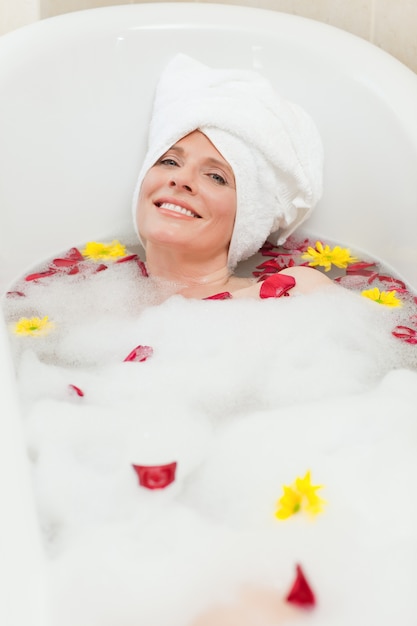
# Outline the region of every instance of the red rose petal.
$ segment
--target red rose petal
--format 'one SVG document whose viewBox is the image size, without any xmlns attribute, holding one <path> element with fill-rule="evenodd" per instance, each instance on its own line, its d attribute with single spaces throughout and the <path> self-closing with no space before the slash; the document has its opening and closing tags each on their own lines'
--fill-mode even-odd
<svg viewBox="0 0 417 626">
<path fill-rule="evenodd" d="M 274 269 L 279 268 L 279 264 L 276 258 L 272 259 L 268 259 L 268 260 L 263 262 L 259 265 L 256 266 L 256 269 L 260 269 L 269 268 Z"/>
<path fill-rule="evenodd" d="M 291 236 L 290 235 L 284 243 L 282 247 L 286 249 L 292 250 L 298 252 L 303 252 L 307 251 L 308 247 L 314 247 L 316 243 L 314 243 L 307 238 L 303 240 L 298 240 Z"/>
<path fill-rule="evenodd" d="M 61 258 L 54 259 L 53 264 L 58 267 L 68 267 L 73 265 L 81 261 L 83 261 L 83 257 L 81 253 L 77 248 L 73 247 Z"/>
<path fill-rule="evenodd" d="M 144 277 L 148 277 L 148 274 L 146 266 L 139 258 L 137 261 L 137 264 L 142 276 Z"/>
<path fill-rule="evenodd" d="M 296 577 L 291 589 L 286 597 L 286 602 L 305 607 L 310 607 L 314 606 L 316 602 L 314 593 L 308 583 L 302 570 L 301 566 L 297 564 L 296 567 Z"/>
<path fill-rule="evenodd" d="M 19 291 L 8 291 L 6 294 L 7 297 L 12 297 L 16 296 L 21 297 L 25 297 L 25 295 L 23 292 Z"/>
<path fill-rule="evenodd" d="M 138 477 L 140 485 L 146 488 L 154 490 L 155 489 L 162 489 L 174 482 L 177 463 L 175 462 L 169 464 L 156 466 L 147 466 L 131 464 Z"/>
<path fill-rule="evenodd" d="M 143 362 L 153 355 L 153 348 L 149 346 L 138 345 L 138 346 L 134 348 L 124 360 L 124 362 Z"/>
<path fill-rule="evenodd" d="M 57 273 L 57 270 L 51 269 L 43 272 L 39 272 L 28 275 L 25 277 L 25 281 L 30 281 L 40 279 L 51 276 Z"/>
<path fill-rule="evenodd" d="M 379 280 L 383 282 L 389 283 L 391 289 L 402 290 L 406 290 L 406 286 L 404 282 L 399 279 L 395 279 L 391 276 L 383 275 L 378 275 Z"/>
<path fill-rule="evenodd" d="M 411 328 L 404 326 L 400 325 L 395 327 L 392 333 L 393 336 L 405 342 L 413 345 L 417 345 L 417 331 Z"/>
<path fill-rule="evenodd" d="M 267 240 L 262 246 L 259 251 L 261 252 L 269 250 L 271 250 L 275 247 L 272 243 Z"/>
<path fill-rule="evenodd" d="M 83 397 L 84 396 L 84 392 L 78 387 L 72 384 L 69 384 L 68 386 L 71 391 L 71 392 L 75 392 L 79 397 Z"/>
<path fill-rule="evenodd" d="M 74 247 L 69 250 L 69 251 L 65 256 L 65 258 L 71 259 L 77 261 L 82 261 L 84 258 L 80 251 L 75 247 Z"/>
<path fill-rule="evenodd" d="M 73 266 L 80 261 L 71 259 L 63 258 L 57 258 L 53 260 L 52 264 L 57 267 L 69 267 Z"/>
<path fill-rule="evenodd" d="M 282 274 L 275 274 L 264 280 L 261 286 L 259 294 L 261 299 L 270 298 L 278 298 L 288 294 L 286 293 L 295 286 L 296 282 L 294 277 L 288 275 Z"/>
<path fill-rule="evenodd" d="M 202 299 L 205 300 L 223 300 L 232 298 L 232 296 L 230 292 L 221 292 L 205 298 Z"/>
<path fill-rule="evenodd" d="M 348 274 L 348 275 L 335 278 L 333 280 L 338 283 L 349 289 L 363 289 L 368 286 L 368 282 L 365 276 L 361 274 Z"/>
<path fill-rule="evenodd" d="M 362 276 L 367 275 L 370 277 L 367 280 L 368 284 L 372 284 L 379 276 L 377 272 L 372 272 L 369 274 L 366 272 L 362 272 Z M 361 273 L 360 271 L 359 274 Z"/>
<path fill-rule="evenodd" d="M 353 263 L 349 265 L 346 269 L 346 273 L 350 274 L 351 273 L 360 273 L 365 270 L 369 270 L 369 268 L 375 267 L 375 262 L 367 262 L 361 261 L 359 262 Z M 374 269 L 371 273 L 375 273 Z"/>
<path fill-rule="evenodd" d="M 118 264 L 126 262 L 137 259 L 137 254 L 132 254 L 121 258 L 116 261 Z"/>
<path fill-rule="evenodd" d="M 98 265 L 95 271 L 96 273 L 101 271 L 106 270 L 108 269 L 107 265 L 103 264 L 99 264 L 101 265 Z"/>
</svg>

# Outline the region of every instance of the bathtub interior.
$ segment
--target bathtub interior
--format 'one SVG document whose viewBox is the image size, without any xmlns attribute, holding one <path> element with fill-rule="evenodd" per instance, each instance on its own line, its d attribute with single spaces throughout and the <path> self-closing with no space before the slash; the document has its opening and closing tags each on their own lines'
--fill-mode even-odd
<svg viewBox="0 0 417 626">
<path fill-rule="evenodd" d="M 302 105 L 315 119 L 323 138 L 326 158 L 324 196 L 306 226 L 312 234 L 351 245 L 381 260 L 412 287 L 417 288 L 417 248 L 414 237 L 417 227 L 417 77 L 394 59 L 364 41 L 324 24 L 275 12 L 226 6 L 173 3 L 114 7 L 70 14 L 26 27 L 0 39 L 0 85 L 2 113 L 0 117 L 0 287 L 3 292 L 15 278 L 41 260 L 91 239 L 132 237 L 130 199 L 145 146 L 146 129 L 155 83 L 160 70 L 173 53 L 184 52 L 212 65 L 254 68 L 268 75 L 281 93 Z M 6 579 L 23 562 L 12 582 L 29 601 L 0 607 L 7 614 L 2 623 L 22 624 L 25 611 L 32 626 L 47 626 L 42 602 L 40 566 L 32 501 L 22 462 L 13 477 L 10 472 L 22 455 L 16 398 L 11 394 L 2 393 L 2 445 L 1 488 L 14 506 L 6 508 L 28 528 L 15 541 L 11 533 L 9 562 L 2 560 L 0 575 Z M 11 364 L 4 332 L 0 336 L 2 385 L 11 390 Z M 2 534 L 15 524 L 15 519 L 2 516 Z M 3 490 L 3 480 L 12 478 L 15 489 Z"/>
<path fill-rule="evenodd" d="M 268 75 L 281 93 L 305 107 L 315 119 L 323 138 L 326 158 L 324 196 L 306 227 L 326 238 L 351 244 L 386 262 L 411 284 L 417 286 L 417 253 L 412 233 L 416 231 L 417 182 L 415 176 L 417 161 L 416 76 L 388 55 L 354 36 L 312 21 L 273 12 L 230 7 L 159 4 L 155 6 L 115 7 L 54 18 L 4 37 L 0 49 L 2 57 L 0 80 L 2 99 L 0 166 L 3 173 L 0 194 L 2 210 L 0 230 L 3 282 L 9 280 L 40 259 L 77 242 L 131 230 L 130 205 L 132 191 L 145 146 L 146 126 L 155 82 L 161 68 L 174 52 L 182 51 L 214 65 L 254 67 Z"/>
</svg>

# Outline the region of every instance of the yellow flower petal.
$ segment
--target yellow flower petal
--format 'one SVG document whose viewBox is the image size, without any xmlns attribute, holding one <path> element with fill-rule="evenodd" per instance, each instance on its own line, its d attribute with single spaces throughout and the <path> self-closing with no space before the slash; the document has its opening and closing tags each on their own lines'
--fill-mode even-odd
<svg viewBox="0 0 417 626">
<path fill-rule="evenodd" d="M 36 317 L 30 318 L 20 318 L 14 327 L 14 333 L 20 335 L 36 336 L 43 335 L 47 334 L 53 328 L 54 324 L 50 322 L 48 316 L 46 316 L 43 318 Z"/>
<path fill-rule="evenodd" d="M 95 261 L 104 261 L 102 260 L 112 261 L 118 258 L 124 257 L 126 254 L 126 248 L 117 240 L 115 240 L 110 243 L 94 242 L 88 242 L 85 247 L 81 252 L 85 258 Z"/>
<path fill-rule="evenodd" d="M 332 264 L 340 268 L 344 269 L 351 263 L 358 261 L 356 257 L 351 256 L 349 248 L 342 248 L 339 246 L 335 246 L 332 250 L 329 245 L 324 246 L 321 242 L 317 241 L 314 248 L 310 246 L 301 258 L 310 261 L 309 265 L 313 267 L 318 266 L 324 267 L 326 272 L 330 271 Z"/>
<path fill-rule="evenodd" d="M 278 519 L 286 519 L 300 510 L 301 506 L 301 497 L 292 487 L 283 485 L 284 494 L 278 502 L 278 509 L 275 514 Z"/>
<path fill-rule="evenodd" d="M 400 299 L 396 297 L 396 290 L 386 292 L 384 291 L 381 292 L 376 286 L 375 288 L 367 290 L 362 291 L 361 295 L 376 302 L 376 303 L 391 307 L 401 307 L 402 303 Z"/>
<path fill-rule="evenodd" d="M 289 486 L 283 485 L 283 494 L 277 504 L 278 508 L 274 516 L 282 520 L 287 519 L 291 516 L 301 511 L 304 511 L 310 514 L 315 515 L 323 511 L 325 501 L 318 496 L 316 492 L 323 487 L 320 485 L 312 485 L 310 471 L 308 471 L 303 478 L 297 477 L 293 485 Z"/>
</svg>

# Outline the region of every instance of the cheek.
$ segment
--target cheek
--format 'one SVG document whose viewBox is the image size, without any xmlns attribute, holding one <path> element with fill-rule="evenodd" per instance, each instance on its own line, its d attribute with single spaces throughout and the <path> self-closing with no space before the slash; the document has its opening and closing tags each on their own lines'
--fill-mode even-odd
<svg viewBox="0 0 417 626">
<path fill-rule="evenodd" d="M 224 202 L 223 207 L 223 220 L 225 224 L 227 224 L 228 229 L 232 232 L 234 228 L 234 222 L 235 224 L 237 206 L 236 205 L 236 195 L 237 194 L 233 193 L 231 198 L 229 198 Z"/>
<path fill-rule="evenodd" d="M 145 200 L 146 196 L 146 185 L 142 184 L 138 197 L 137 206 L 136 204 L 135 223 L 136 229 L 142 242 L 144 243 L 143 230 L 146 224 L 146 204 Z"/>
<path fill-rule="evenodd" d="M 152 190 L 154 186 L 153 175 L 153 171 L 151 168 L 147 173 L 143 179 L 139 192 L 136 206 L 135 221 L 137 230 L 141 235 L 141 225 L 142 227 L 146 218 L 146 211 L 147 201 Z"/>
</svg>

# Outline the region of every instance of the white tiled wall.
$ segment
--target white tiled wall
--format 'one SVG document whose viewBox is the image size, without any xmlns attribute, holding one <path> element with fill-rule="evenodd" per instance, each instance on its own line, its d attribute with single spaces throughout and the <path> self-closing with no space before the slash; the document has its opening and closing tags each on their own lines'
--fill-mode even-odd
<svg viewBox="0 0 417 626">
<path fill-rule="evenodd" d="M 252 6 L 286 12 L 311 18 L 339 27 L 370 41 L 393 55 L 417 73 L 417 0 L 224 0 L 225 4 Z M 36 20 L 53 16 L 72 11 L 121 4 L 132 4 L 136 0 L 82 0 L 0 0 L 0 34 L 4 33 Z M 223 0 L 199 0 L 210 2 Z M 192 2 L 197 0 L 187 0 Z"/>
</svg>

